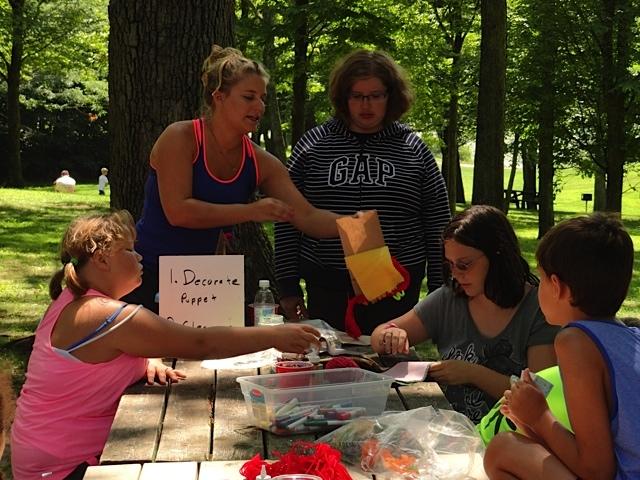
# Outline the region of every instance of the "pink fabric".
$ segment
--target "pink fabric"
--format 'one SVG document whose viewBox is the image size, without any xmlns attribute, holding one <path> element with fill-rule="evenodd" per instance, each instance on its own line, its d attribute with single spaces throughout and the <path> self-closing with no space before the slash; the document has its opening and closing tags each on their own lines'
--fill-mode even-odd
<svg viewBox="0 0 640 480">
<path fill-rule="evenodd" d="M 66 288 L 57 300 L 53 302 L 37 328 L 35 342 L 28 366 L 25 383 L 18 399 L 11 439 L 12 468 L 15 480 L 40 479 L 52 480 L 63 479 L 78 465 L 86 461 L 94 465 L 105 444 L 120 398 L 126 387 L 142 378 L 146 371 L 147 359 L 123 354 L 108 363 L 90 364 L 71 358 L 66 358 L 53 350 L 50 340 L 52 330 L 62 311 L 73 299 L 72 295 Z M 85 295 L 94 296 L 105 296 L 98 291 L 91 290 Z"/>
</svg>

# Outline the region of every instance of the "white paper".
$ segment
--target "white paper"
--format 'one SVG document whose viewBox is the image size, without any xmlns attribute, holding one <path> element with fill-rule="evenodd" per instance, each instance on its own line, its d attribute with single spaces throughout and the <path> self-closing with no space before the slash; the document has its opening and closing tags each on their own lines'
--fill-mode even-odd
<svg viewBox="0 0 640 480">
<path fill-rule="evenodd" d="M 213 369 L 243 369 L 258 368 L 274 364 L 281 355 L 279 351 L 273 348 L 267 350 L 239 356 L 222 359 L 204 360 L 201 364 L 202 368 Z"/>
<path fill-rule="evenodd" d="M 244 326 L 244 257 L 240 255 L 199 255 L 197 256 L 161 256 L 159 260 L 159 312 L 161 316 L 178 323 L 197 328 L 216 326 Z"/>
<path fill-rule="evenodd" d="M 426 380 L 428 373 L 429 367 L 432 362 L 414 361 L 409 362 L 400 362 L 384 372 L 384 374 L 392 377 L 396 380 L 404 382 L 420 382 Z"/>
</svg>

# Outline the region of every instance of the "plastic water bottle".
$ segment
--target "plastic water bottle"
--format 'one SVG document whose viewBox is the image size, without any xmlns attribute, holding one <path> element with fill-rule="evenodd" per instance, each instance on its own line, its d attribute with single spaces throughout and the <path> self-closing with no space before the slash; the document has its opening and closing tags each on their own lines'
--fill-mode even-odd
<svg viewBox="0 0 640 480">
<path fill-rule="evenodd" d="M 259 280 L 259 288 L 254 299 L 253 305 L 254 313 L 254 325 L 259 325 L 264 324 L 264 318 L 271 315 L 275 314 L 275 301 L 274 296 L 270 288 L 270 283 L 268 279 Z"/>
</svg>

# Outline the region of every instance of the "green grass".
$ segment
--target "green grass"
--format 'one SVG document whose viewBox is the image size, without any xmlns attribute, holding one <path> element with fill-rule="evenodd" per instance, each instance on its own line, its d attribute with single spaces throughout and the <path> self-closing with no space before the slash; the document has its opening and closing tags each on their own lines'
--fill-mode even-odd
<svg viewBox="0 0 640 480">
<path fill-rule="evenodd" d="M 58 248 L 63 231 L 71 220 L 80 215 L 109 211 L 109 196 L 98 196 L 95 185 L 78 185 L 76 193 L 68 194 L 53 192 L 50 187 L 32 188 L 21 190 L 0 188 L 0 366 L 11 370 L 17 392 L 23 381 L 27 357 L 28 347 L 11 341 L 32 334 L 49 302 L 48 283 L 50 275 L 59 267 Z M 640 280 L 637 274 L 640 270 L 640 195 L 635 187 L 640 184 L 640 174 L 637 170 L 629 173 L 625 180 L 625 193 L 623 197 L 623 220 L 631 234 L 636 248 L 634 276 L 629 295 L 621 311 L 621 315 L 640 317 Z M 592 180 L 581 178 L 572 171 L 560 171 L 557 176 L 562 180 L 561 189 L 557 194 L 555 202 L 556 220 L 585 213 L 585 204 L 580 200 L 581 193 L 592 192 Z M 527 260 L 534 266 L 534 252 L 537 245 L 537 213 L 510 208 L 509 217 L 517 233 Z M 464 165 L 462 169 L 467 201 L 471 200 L 472 167 Z M 5 472 L 5 477 L 10 478 L 6 459 L 0 466 L 0 472 Z M 521 188 L 521 176 L 517 175 L 514 188 Z M 420 349 L 421 354 L 432 355 L 434 351 L 427 349 Z"/>
</svg>

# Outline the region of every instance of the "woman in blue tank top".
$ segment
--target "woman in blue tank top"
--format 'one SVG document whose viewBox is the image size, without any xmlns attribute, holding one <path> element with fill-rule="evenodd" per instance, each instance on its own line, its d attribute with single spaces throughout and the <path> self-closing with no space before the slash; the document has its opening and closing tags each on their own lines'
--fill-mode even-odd
<svg viewBox="0 0 640 480">
<path fill-rule="evenodd" d="M 151 171 L 145 186 L 145 198 L 142 216 L 138 223 L 136 249 L 143 257 L 144 273 L 142 285 L 126 298 L 127 302 L 141 303 L 157 313 L 158 308 L 155 298 L 158 288 L 158 260 L 161 255 L 203 255 L 215 253 L 219 233 L 227 231 L 235 224 L 251 221 L 288 221 L 309 236 L 322 238 L 338 236 L 335 221 L 338 216 L 329 211 L 317 209 L 308 203 L 292 183 L 284 166 L 278 159 L 250 141 L 246 134 L 255 130 L 264 113 L 268 75 L 260 64 L 244 57 L 239 50 L 213 45 L 210 55 L 204 62 L 202 75 L 204 118 L 176 122 L 168 126 L 155 143 L 150 156 Z M 255 202 L 248 202 L 257 188 L 266 196 Z"/>
</svg>

